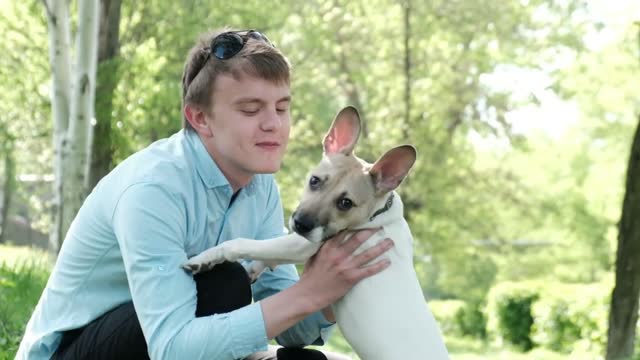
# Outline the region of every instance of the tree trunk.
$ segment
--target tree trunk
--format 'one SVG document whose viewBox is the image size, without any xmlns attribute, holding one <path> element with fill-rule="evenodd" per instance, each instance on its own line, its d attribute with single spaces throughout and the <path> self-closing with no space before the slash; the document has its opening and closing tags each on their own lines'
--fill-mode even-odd
<svg viewBox="0 0 640 360">
<path fill-rule="evenodd" d="M 62 159 L 65 146 L 69 117 L 69 105 L 71 94 L 71 72 L 70 51 L 71 45 L 69 23 L 69 14 L 68 3 L 64 1 L 46 0 L 44 3 L 47 14 L 50 51 L 50 64 L 53 76 L 52 88 L 53 130 L 53 142 L 54 154 L 53 163 L 54 177 L 52 227 L 50 235 L 50 248 L 55 251 L 59 248 L 64 234 L 62 230 L 63 207 L 62 196 L 63 192 L 62 181 Z"/>
<path fill-rule="evenodd" d="M 410 139 L 409 134 L 411 118 L 411 95 L 412 97 L 411 88 L 412 81 L 411 74 L 411 50 L 410 46 L 411 28 L 410 18 L 411 10 L 411 0 L 405 0 L 403 4 L 404 10 L 403 21 L 404 19 L 404 61 L 405 89 L 404 95 L 405 115 L 404 122 L 402 125 L 403 138 L 407 141 Z"/>
<path fill-rule="evenodd" d="M 75 66 L 72 70 L 70 55 L 71 45 L 69 2 L 62 0 L 44 0 L 49 27 L 50 59 L 53 75 L 53 110 L 54 132 L 54 212 L 50 237 L 50 249 L 56 253 L 62 244 L 64 236 L 86 195 L 92 137 L 92 121 L 94 113 L 95 83 L 97 55 L 97 40 L 99 8 L 96 0 L 80 1 L 78 5 L 78 23 Z"/>
<path fill-rule="evenodd" d="M 121 0 L 101 0 L 101 11 L 98 50 L 98 67 L 96 95 L 96 124 L 94 128 L 94 139 L 93 143 L 90 176 L 87 190 L 91 191 L 95 186 L 111 169 L 113 156 L 112 129 L 113 96 L 119 80 L 118 72 L 119 62 L 118 58 L 120 45 L 119 38 L 119 32 L 121 8 Z"/>
<path fill-rule="evenodd" d="M 7 139 L 7 143 L 4 149 L 2 149 L 4 156 L 4 171 L 5 179 L 3 184 L 2 201 L 0 212 L 0 244 L 4 243 L 5 240 L 6 230 L 8 223 L 8 216 L 12 195 L 15 190 L 15 162 L 13 156 L 13 142 L 11 139 Z M 9 138 L 8 133 L 6 138 Z"/>
<path fill-rule="evenodd" d="M 633 355 L 636 326 L 638 315 L 638 306 L 640 290 L 640 224 L 637 220 L 640 216 L 640 115 L 634 137 L 628 164 L 625 195 L 619 227 L 618 244 L 616 260 L 616 272 L 615 285 L 612 294 L 609 321 L 607 349 L 606 360 L 628 359 Z"/>
<path fill-rule="evenodd" d="M 63 197 L 64 210 L 62 224 L 65 234 L 86 196 L 87 190 L 93 128 L 96 71 L 97 63 L 97 41 L 99 18 L 99 8 L 97 0 L 85 0 L 78 3 L 78 28 L 76 44 L 77 62 L 73 73 L 74 79 L 68 134 L 67 149 L 63 163 L 64 168 Z"/>
</svg>

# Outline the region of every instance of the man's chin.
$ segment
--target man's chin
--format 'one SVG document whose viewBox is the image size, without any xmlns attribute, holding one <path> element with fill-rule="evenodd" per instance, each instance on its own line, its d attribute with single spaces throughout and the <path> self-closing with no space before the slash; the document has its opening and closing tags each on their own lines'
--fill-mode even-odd
<svg viewBox="0 0 640 360">
<path fill-rule="evenodd" d="M 278 172 L 281 168 L 282 161 L 270 161 L 266 160 L 258 164 L 254 164 L 253 168 L 253 172 L 257 174 L 272 174 Z"/>
<path fill-rule="evenodd" d="M 279 171 L 281 167 L 280 165 L 276 166 L 263 166 L 257 167 L 254 171 L 254 173 L 259 174 L 273 174 Z"/>
</svg>

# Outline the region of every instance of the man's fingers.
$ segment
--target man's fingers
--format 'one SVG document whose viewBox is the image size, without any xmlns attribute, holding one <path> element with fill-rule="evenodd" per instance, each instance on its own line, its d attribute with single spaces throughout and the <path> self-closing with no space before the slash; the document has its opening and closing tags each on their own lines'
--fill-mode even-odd
<svg viewBox="0 0 640 360">
<path fill-rule="evenodd" d="M 366 264 L 377 257 L 381 255 L 394 246 L 393 240 L 387 238 L 375 246 L 374 246 L 364 251 L 358 255 L 353 258 L 354 263 L 359 266 Z"/>
<path fill-rule="evenodd" d="M 351 254 L 370 237 L 375 233 L 381 229 L 376 228 L 374 229 L 368 229 L 356 232 L 354 235 L 341 245 L 345 252 Z"/>
<path fill-rule="evenodd" d="M 371 264 L 354 269 L 349 271 L 349 273 L 347 276 L 351 282 L 356 283 L 365 278 L 369 277 L 378 273 L 387 268 L 391 263 L 389 259 L 381 259 Z"/>
</svg>

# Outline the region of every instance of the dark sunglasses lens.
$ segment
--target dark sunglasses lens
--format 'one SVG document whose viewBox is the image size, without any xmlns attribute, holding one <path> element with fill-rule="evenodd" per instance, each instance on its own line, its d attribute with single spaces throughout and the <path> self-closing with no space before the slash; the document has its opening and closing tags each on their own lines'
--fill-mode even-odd
<svg viewBox="0 0 640 360">
<path fill-rule="evenodd" d="M 227 33 L 220 35 L 213 40 L 212 47 L 212 52 L 215 57 L 222 60 L 231 58 L 239 52 L 243 48 L 244 42 L 242 38 L 238 35 L 233 33 Z"/>
</svg>

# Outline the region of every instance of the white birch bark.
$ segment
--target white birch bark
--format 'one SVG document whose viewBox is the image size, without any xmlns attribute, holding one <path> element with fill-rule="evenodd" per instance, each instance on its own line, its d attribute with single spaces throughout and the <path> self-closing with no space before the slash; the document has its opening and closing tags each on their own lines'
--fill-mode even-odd
<svg viewBox="0 0 640 360">
<path fill-rule="evenodd" d="M 50 236 L 50 249 L 57 250 L 62 240 L 62 220 L 63 204 L 62 200 L 63 188 L 62 181 L 63 177 L 62 170 L 62 163 L 64 147 L 69 119 L 69 110 L 71 94 L 71 72 L 70 51 L 71 47 L 69 23 L 70 23 L 68 1 L 50 0 L 44 1 L 48 23 L 50 64 L 53 76 L 52 81 L 53 138 L 54 156 L 53 162 L 54 178 L 54 194 L 52 220 L 52 224 Z"/>
<path fill-rule="evenodd" d="M 57 252 L 72 221 L 86 196 L 85 182 L 88 177 L 92 132 L 92 120 L 94 116 L 94 105 L 97 59 L 97 40 L 99 20 L 99 7 L 98 0 L 79 0 L 78 26 L 76 44 L 76 58 L 75 67 L 71 62 L 71 41 L 69 7 L 69 0 L 43 0 L 47 13 L 49 31 L 51 68 L 53 72 L 53 110 L 54 132 L 54 208 L 50 241 L 50 249 Z"/>
<path fill-rule="evenodd" d="M 90 157 L 89 153 L 91 146 L 90 142 L 92 126 L 92 120 L 94 116 L 94 102 L 96 78 L 97 46 L 99 18 L 99 0 L 80 0 L 78 5 L 79 9 L 78 20 L 78 29 L 76 45 L 77 62 L 73 72 L 74 85 L 71 99 L 70 118 L 66 145 L 69 151 L 67 156 L 63 161 L 64 172 L 63 191 L 63 202 L 64 208 L 62 226 L 67 230 L 86 196 L 86 187 L 85 182 L 88 176 Z"/>
</svg>

